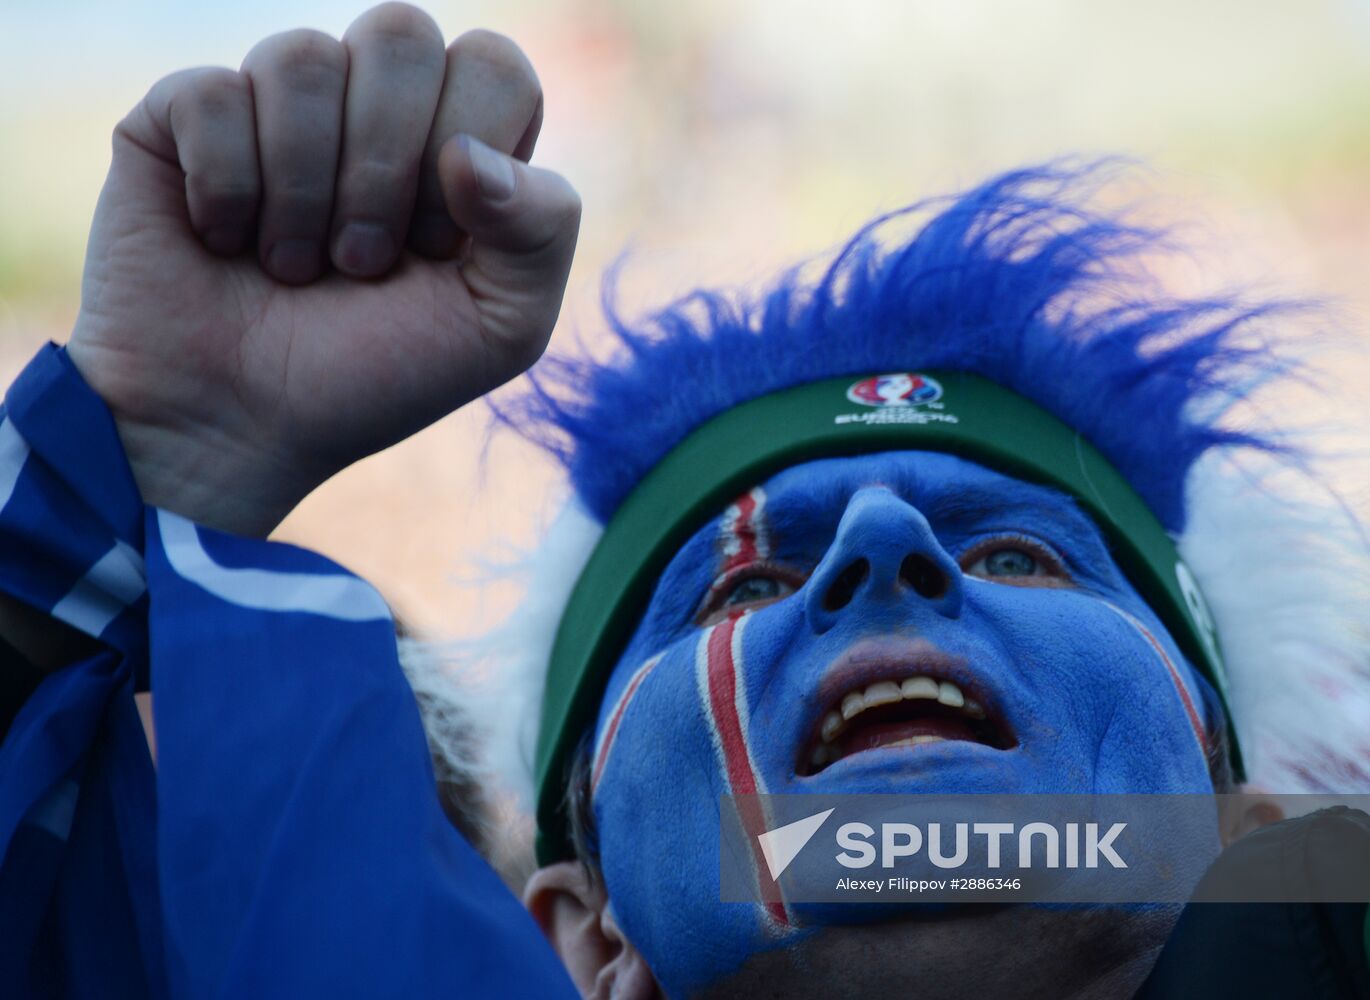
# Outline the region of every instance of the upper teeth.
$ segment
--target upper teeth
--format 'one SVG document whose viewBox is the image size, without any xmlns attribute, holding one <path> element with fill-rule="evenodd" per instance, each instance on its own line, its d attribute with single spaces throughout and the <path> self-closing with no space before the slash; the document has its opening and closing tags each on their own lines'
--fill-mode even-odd
<svg viewBox="0 0 1370 1000">
<path fill-rule="evenodd" d="M 979 719 L 985 718 L 985 710 L 976 700 L 967 697 L 955 683 L 921 675 L 907 678 L 900 683 L 888 680 L 872 683 L 864 689 L 851 692 L 843 697 L 839 710 L 830 710 L 821 721 L 821 736 L 823 741 L 830 744 L 845 727 L 845 723 L 866 709 L 903 700 L 933 700 L 952 708 L 962 708 L 967 716 Z"/>
</svg>

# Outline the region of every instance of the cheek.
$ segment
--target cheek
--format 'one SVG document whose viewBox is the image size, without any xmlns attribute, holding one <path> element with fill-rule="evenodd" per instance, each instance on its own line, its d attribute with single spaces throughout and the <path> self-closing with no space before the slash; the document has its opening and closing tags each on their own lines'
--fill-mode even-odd
<svg viewBox="0 0 1370 1000">
<path fill-rule="evenodd" d="M 1096 790 L 1103 792 L 1211 792 L 1208 737 L 1203 718 L 1203 703 L 1191 667 L 1184 661 L 1167 635 L 1158 626 L 1150 625 L 1118 606 L 1104 606 L 1118 619 L 1123 634 L 1117 641 L 1118 657 L 1107 665 L 1117 672 L 1112 686 L 1117 693 L 1117 708 L 1101 742 Z"/>
<path fill-rule="evenodd" d="M 682 995 L 736 968 L 751 954 L 768 944 L 765 926 L 751 907 L 720 904 L 718 796 L 727 793 L 699 688 L 697 639 L 675 643 L 643 676 L 621 712 L 616 730 L 611 735 L 614 708 L 605 711 L 599 734 L 600 777 L 593 797 L 603 873 L 615 913 L 627 936 L 642 953 L 669 995 Z M 625 692 L 637 667 L 617 687 Z"/>
<path fill-rule="evenodd" d="M 592 767 L 592 792 L 596 815 L 602 834 L 613 833 L 620 817 L 630 817 L 645 807 L 654 810 L 667 807 L 671 800 L 688 794 L 708 796 L 711 776 L 705 766 L 705 734 L 692 679 L 692 641 L 682 641 L 616 677 L 599 722 Z"/>
<path fill-rule="evenodd" d="M 1119 604 L 1075 591 L 1005 593 L 992 615 L 1003 634 L 1009 655 L 1018 666 L 1030 721 L 1058 779 L 1082 791 L 1117 792 L 1209 791 L 1210 785 L 1199 695 L 1188 667 L 1162 632 Z"/>
</svg>

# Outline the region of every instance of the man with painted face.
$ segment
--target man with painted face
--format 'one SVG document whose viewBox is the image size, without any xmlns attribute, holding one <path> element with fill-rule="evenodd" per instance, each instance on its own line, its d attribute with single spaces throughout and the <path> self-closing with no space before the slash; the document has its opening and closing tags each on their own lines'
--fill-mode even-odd
<svg viewBox="0 0 1370 1000">
<path fill-rule="evenodd" d="M 1010 174 L 940 205 L 910 241 L 882 247 L 883 220 L 851 241 L 813 284 L 790 275 L 753 303 L 701 293 L 663 311 L 638 330 L 610 317 L 626 348 L 617 365 L 558 362 L 534 370 L 538 391 L 504 417 L 564 459 L 575 495 L 532 573 L 552 611 L 535 597 L 514 629 L 532 649 L 501 682 L 530 695 L 530 705 L 502 718 L 481 746 L 537 807 L 539 860 L 526 897 L 561 952 L 603 958 L 576 977 L 587 996 L 598 981 L 659 982 L 668 996 L 705 995 L 1134 995 L 1204 995 L 1217 982 L 1312 993 L 1324 987 L 1305 962 L 1270 949 L 1269 911 L 1246 909 L 1248 945 L 1194 964 L 1184 942 L 1213 933 L 1214 909 L 1194 909 L 1176 937 L 1176 909 L 918 909 L 875 924 L 860 908 L 719 904 L 720 796 L 759 793 L 1198 793 L 1235 788 L 1242 767 L 1265 787 L 1299 790 L 1362 788 L 1364 767 L 1341 748 L 1360 745 L 1362 666 L 1356 606 L 1332 600 L 1281 539 L 1315 536 L 1317 522 L 1257 484 L 1248 461 L 1275 443 L 1218 422 L 1254 375 L 1279 367 L 1243 335 L 1270 312 L 1224 301 L 1142 303 L 1110 284 L 1148 237 L 1065 200 L 1083 178 L 1043 169 Z M 1346 972 L 1330 989 L 1367 982 L 1358 949 L 1366 908 L 1338 910 Z M 1288 698 L 1308 697 L 1301 683 L 1333 686 L 1349 699 L 1305 730 Z M 1363 549 L 1325 536 L 1327 559 L 1350 579 Z M 1248 724 L 1239 757 L 1224 701 Z M 528 635 L 549 620 L 557 629 L 539 646 Z M 1282 680 L 1276 648 L 1299 658 Z M 1192 850 L 1215 859 L 1218 839 Z"/>
<path fill-rule="evenodd" d="M 325 558 L 263 538 L 323 478 L 515 376 L 539 354 L 554 323 L 575 242 L 579 204 L 563 179 L 529 165 L 543 104 L 528 62 L 507 39 L 472 32 L 447 47 L 424 14 L 392 3 L 362 15 L 341 40 L 293 31 L 257 46 L 239 70 L 193 70 L 163 80 L 116 130 L 114 159 L 92 232 L 79 320 L 66 348 L 44 348 L 7 394 L 0 432 L 0 612 L 12 715 L 0 756 L 0 979 L 21 995 L 839 996 L 843 995 L 1200 996 L 1244 973 L 1284 996 L 1364 986 L 1363 907 L 1290 916 L 1272 940 L 1227 913 L 1228 946 L 1200 969 L 1189 959 L 1204 918 L 1166 908 L 892 910 L 875 922 L 866 910 L 720 902 L 718 796 L 754 792 L 1204 792 L 1231 784 L 1235 767 L 1278 791 L 1364 788 L 1367 655 L 1354 604 L 1363 564 L 1320 510 L 1279 501 L 1235 457 L 1265 454 L 1273 441 L 1220 423 L 1227 406 L 1280 366 L 1244 336 L 1268 311 L 1224 301 L 1160 302 L 1119 283 L 1149 236 L 1073 203 L 1078 177 L 1051 169 L 1010 174 L 937 206 L 912 239 L 862 231 L 814 283 L 789 274 L 756 303 L 698 292 L 639 330 L 609 317 L 626 350 L 610 364 L 551 358 L 501 417 L 566 461 L 573 497 L 548 537 L 493 696 L 448 692 L 422 644 L 395 641 L 392 616 L 373 589 Z M 439 762 L 537 807 L 539 868 L 526 881 L 526 913 L 441 813 L 429 750 Z M 152 766 L 133 695 L 153 692 L 158 761 Z"/>
</svg>

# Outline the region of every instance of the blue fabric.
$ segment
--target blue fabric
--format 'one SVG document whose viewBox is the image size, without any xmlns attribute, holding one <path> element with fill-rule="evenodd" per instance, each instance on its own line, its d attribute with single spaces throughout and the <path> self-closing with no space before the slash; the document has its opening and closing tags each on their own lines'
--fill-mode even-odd
<svg viewBox="0 0 1370 1000">
<path fill-rule="evenodd" d="M 219 534 L 142 505 L 108 413 L 59 349 L 41 351 L 8 394 L 0 434 L 0 589 L 101 639 L 102 652 L 47 677 L 17 715 L 0 751 L 0 973 L 7 997 L 575 996 L 567 975 L 527 913 L 441 813 L 416 703 L 397 662 L 393 622 L 377 593 L 338 565 L 290 546 Z M 151 761 L 132 696 L 146 678 L 155 694 L 158 762 Z"/>
</svg>

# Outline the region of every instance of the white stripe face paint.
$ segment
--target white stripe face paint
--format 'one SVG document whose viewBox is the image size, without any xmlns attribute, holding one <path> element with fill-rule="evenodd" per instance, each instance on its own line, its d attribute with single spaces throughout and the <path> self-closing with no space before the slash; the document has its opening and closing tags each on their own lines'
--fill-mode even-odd
<svg viewBox="0 0 1370 1000">
<path fill-rule="evenodd" d="M 1132 627 L 1151 648 L 1167 672 L 1179 698 L 1201 752 L 1206 756 L 1209 750 L 1207 735 L 1201 718 L 1196 708 L 1196 694 L 1190 691 L 1187 681 L 1159 641 L 1144 624 L 1132 614 L 1108 601 L 1100 600 L 1102 604 Z"/>
<path fill-rule="evenodd" d="M 742 641 L 749 615 L 745 613 L 707 629 L 696 645 L 696 681 L 710 736 L 727 790 L 732 795 L 752 849 L 751 864 L 767 926 L 772 933 L 781 934 L 792 928 L 793 920 L 779 885 L 770 877 L 759 837 L 771 828 L 772 822 L 759 797 L 767 792 L 764 781 L 755 764 L 749 740 L 749 705 L 747 700 Z"/>
<path fill-rule="evenodd" d="M 642 682 L 662 658 L 660 653 L 649 659 L 634 672 L 612 709 L 600 738 L 600 743 L 595 752 L 591 775 L 591 792 L 592 798 L 597 791 L 600 780 L 613 748 L 625 714 Z"/>
<path fill-rule="evenodd" d="M 723 556 L 723 572 L 769 557 L 770 553 L 769 535 L 764 517 L 766 494 L 759 486 L 741 497 L 730 506 L 721 520 L 719 543 Z"/>
<path fill-rule="evenodd" d="M 744 630 L 749 619 L 749 615 L 743 615 L 738 620 L 732 632 L 730 645 L 731 665 L 734 679 L 733 684 L 733 701 L 746 764 L 751 773 L 755 792 L 759 794 L 765 794 L 767 790 L 762 776 L 756 766 L 752 751 L 752 745 L 750 739 L 750 712 L 747 694 L 742 645 Z"/>
<path fill-rule="evenodd" d="M 0 422 L 0 510 L 4 509 L 12 496 L 30 451 L 28 444 L 22 437 L 10 419 L 7 417 Z"/>
<path fill-rule="evenodd" d="M 201 545 L 194 523 L 160 508 L 157 515 L 163 546 L 173 570 L 179 575 L 228 603 L 255 610 L 310 613 L 343 621 L 392 620 L 389 609 L 375 588 L 358 578 L 350 576 L 283 572 L 246 568 L 228 568 L 215 563 Z"/>
</svg>

